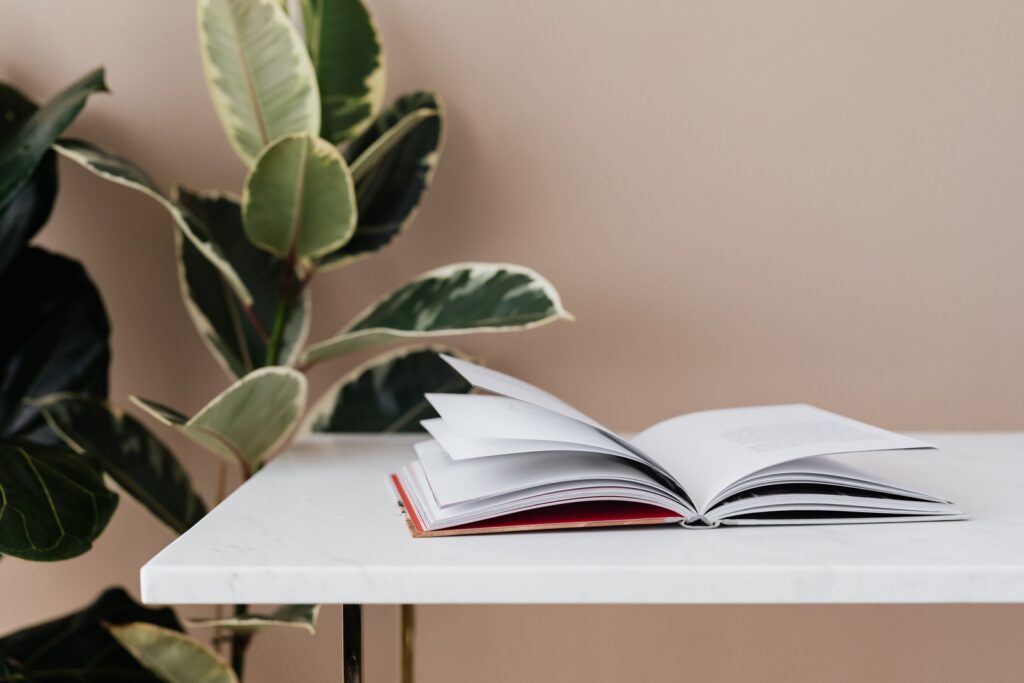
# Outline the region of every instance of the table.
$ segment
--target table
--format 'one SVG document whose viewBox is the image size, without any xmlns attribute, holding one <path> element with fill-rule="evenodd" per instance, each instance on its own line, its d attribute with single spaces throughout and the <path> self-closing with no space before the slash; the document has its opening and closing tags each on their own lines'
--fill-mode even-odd
<svg viewBox="0 0 1024 683">
<path fill-rule="evenodd" d="M 142 601 L 165 604 L 279 604 L 330 603 L 344 605 L 344 653 L 346 681 L 361 680 L 361 604 L 403 604 L 406 671 L 411 671 L 412 605 L 435 603 L 1016 603 L 1024 598 L 1024 433 L 929 433 L 917 435 L 942 447 L 940 451 L 858 454 L 856 464 L 895 481 L 952 499 L 973 517 L 967 522 L 954 522 L 688 530 L 677 526 L 418 539 L 411 538 L 386 476 L 413 456 L 411 446 L 421 435 L 313 436 L 293 445 L 141 569 Z"/>
</svg>

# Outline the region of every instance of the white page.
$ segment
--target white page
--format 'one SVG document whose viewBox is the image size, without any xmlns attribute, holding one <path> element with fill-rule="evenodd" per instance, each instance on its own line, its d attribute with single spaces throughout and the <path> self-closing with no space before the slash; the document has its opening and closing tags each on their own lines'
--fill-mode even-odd
<svg viewBox="0 0 1024 683">
<path fill-rule="evenodd" d="M 611 432 L 588 416 L 582 413 L 557 397 L 527 382 L 492 369 L 483 367 L 442 353 L 442 358 L 452 366 L 464 379 L 477 388 L 534 405 L 585 423 L 607 433 Z"/>
<path fill-rule="evenodd" d="M 811 456 L 853 452 L 900 449 L 929 448 L 930 444 L 869 425 L 807 405 L 798 404 L 704 411 L 670 419 L 645 430 L 634 439 L 634 443 L 655 458 L 682 484 L 699 510 L 703 511 L 715 495 L 730 485 L 766 467 Z"/>
<path fill-rule="evenodd" d="M 630 451 L 608 439 L 608 448 L 562 441 L 523 439 L 474 437 L 456 434 L 442 418 L 436 418 L 420 421 L 422 425 L 453 460 L 460 460 L 526 453 L 549 452 L 578 452 L 601 453 L 636 460 L 640 459 Z"/>
<path fill-rule="evenodd" d="M 584 453 L 563 453 L 555 457 L 549 453 L 524 454 L 458 461 L 450 459 L 436 441 L 426 441 L 415 444 L 415 449 L 436 499 L 441 506 L 471 501 L 552 484 L 563 485 L 569 488 L 575 483 L 590 481 L 615 482 L 625 485 L 634 482 L 644 487 L 659 487 L 653 479 L 634 467 L 614 457 Z"/>
<path fill-rule="evenodd" d="M 722 499 L 753 487 L 783 483 L 819 483 L 858 488 L 859 487 L 889 495 L 910 497 L 937 503 L 947 503 L 944 499 L 899 485 L 851 466 L 845 462 L 837 461 L 833 456 L 814 456 L 771 466 L 756 472 L 729 486 L 717 495 L 710 505 L 714 506 Z M 847 453 L 840 456 L 844 458 L 855 458 L 860 453 Z"/>
<path fill-rule="evenodd" d="M 564 442 L 604 449 L 614 449 L 622 447 L 594 427 L 577 420 L 519 400 L 500 396 L 427 393 L 425 396 L 453 433 L 459 436 L 478 438 L 519 439 Z"/>
</svg>

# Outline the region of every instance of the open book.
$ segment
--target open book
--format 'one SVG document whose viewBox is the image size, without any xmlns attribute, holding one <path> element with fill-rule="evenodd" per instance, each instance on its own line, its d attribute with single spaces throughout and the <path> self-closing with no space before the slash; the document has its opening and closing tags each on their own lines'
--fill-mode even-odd
<svg viewBox="0 0 1024 683">
<path fill-rule="evenodd" d="M 427 398 L 440 417 L 422 422 L 433 439 L 416 444 L 416 459 L 391 477 L 415 537 L 583 527 L 678 523 L 686 527 L 715 527 L 722 525 L 817 524 L 965 519 L 965 515 L 948 501 L 880 479 L 829 456 L 857 452 L 935 448 L 930 444 L 806 405 L 782 405 L 703 411 L 665 420 L 627 440 L 549 393 L 516 378 L 445 355 L 444 359 L 472 385 L 492 395 L 427 394 Z"/>
</svg>

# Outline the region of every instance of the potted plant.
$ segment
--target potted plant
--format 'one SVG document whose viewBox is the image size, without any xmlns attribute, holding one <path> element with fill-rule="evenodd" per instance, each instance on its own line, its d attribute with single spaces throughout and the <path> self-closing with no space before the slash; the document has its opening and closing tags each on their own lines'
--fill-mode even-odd
<svg viewBox="0 0 1024 683">
<path fill-rule="evenodd" d="M 418 421 L 432 414 L 423 393 L 470 389 L 440 358 L 434 337 L 525 329 L 569 317 L 552 285 L 528 267 L 498 263 L 457 263 L 418 275 L 366 308 L 331 337 L 311 344 L 306 340 L 314 304 L 308 283 L 329 271 L 379 252 L 400 236 L 412 220 L 430 184 L 442 148 L 444 113 L 439 97 L 425 90 L 403 94 L 384 108 L 384 52 L 372 18 L 360 0 L 303 0 L 295 17 L 277 0 L 198 0 L 199 32 L 206 80 L 222 126 L 248 173 L 240 195 L 178 188 L 167 194 L 129 160 L 88 142 L 36 135 L 36 126 L 23 125 L 46 157 L 48 147 L 99 176 L 148 195 L 167 210 L 175 230 L 183 302 L 204 343 L 227 374 L 227 387 L 191 416 L 148 399 L 131 399 L 149 415 L 250 477 L 297 432 L 418 431 Z M 230 666 L 217 652 L 182 632 L 173 613 L 139 608 L 122 592 L 113 592 L 79 614 L 0 640 L 0 666 L 32 681 L 31 647 L 47 633 L 82 631 L 81 638 L 114 638 L 132 657 L 128 666 L 142 667 L 166 681 L 240 680 L 248 644 L 257 629 L 274 626 L 315 627 L 316 606 L 287 606 L 259 615 L 237 605 L 232 615 L 196 623 L 216 630 L 215 642 L 229 642 Z M 206 510 L 174 454 L 140 422 L 96 392 L 60 387 L 32 399 L 36 427 L 64 450 L 88 459 L 177 534 L 186 531 Z M 365 349 L 413 343 L 396 351 L 392 348 L 341 376 L 308 412 L 305 372 L 319 363 Z M 47 655 L 52 662 L 81 648 L 76 635 Z M 101 71 L 75 92 L 102 89 Z M 14 553 L 0 534 L 0 553 Z M 0 209 L 6 198 L 0 183 Z"/>
</svg>

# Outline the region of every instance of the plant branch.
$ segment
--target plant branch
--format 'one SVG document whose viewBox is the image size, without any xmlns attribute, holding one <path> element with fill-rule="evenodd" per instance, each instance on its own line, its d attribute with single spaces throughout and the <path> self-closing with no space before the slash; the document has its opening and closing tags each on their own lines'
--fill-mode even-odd
<svg viewBox="0 0 1024 683">
<path fill-rule="evenodd" d="M 249 305 L 243 305 L 242 308 L 249 322 L 263 340 L 267 340 L 269 336 L 266 329 L 259 320 L 251 304 Z"/>
</svg>

